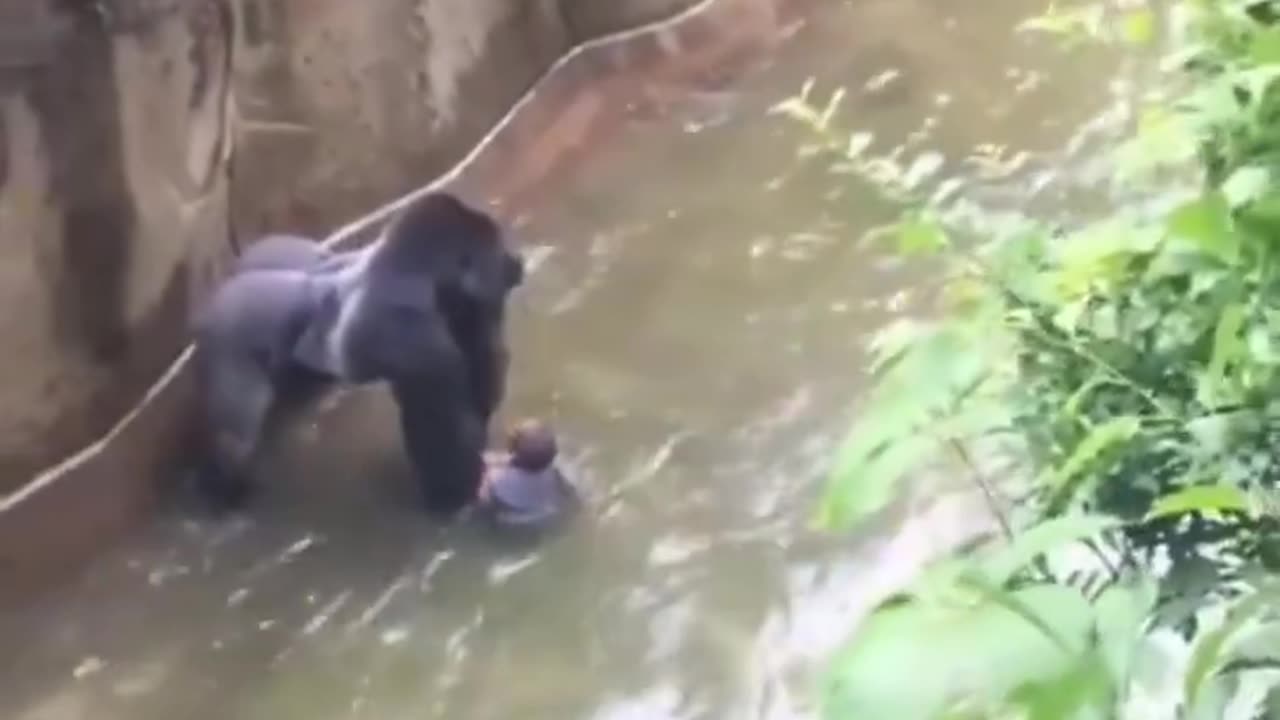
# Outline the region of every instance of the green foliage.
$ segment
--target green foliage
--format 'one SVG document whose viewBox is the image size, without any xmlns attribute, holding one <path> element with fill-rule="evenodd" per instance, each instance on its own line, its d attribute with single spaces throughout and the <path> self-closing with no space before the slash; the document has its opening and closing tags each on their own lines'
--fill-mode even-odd
<svg viewBox="0 0 1280 720">
<path fill-rule="evenodd" d="M 1154 621 L 1158 597 L 1154 583 L 1140 576 L 1114 581 L 1092 596 L 1059 582 L 996 583 L 989 573 L 989 559 L 952 561 L 940 590 L 936 572 L 927 591 L 911 592 L 876 610 L 836 661 L 824 685 L 824 706 L 829 717 L 898 720 L 937 718 L 1134 718 L 1262 718 L 1264 709 L 1278 700 L 1276 652 L 1280 651 L 1280 589 L 1242 585 L 1240 599 L 1204 608 L 1200 632 L 1188 639 Z M 1037 550 L 1019 547 L 1027 533 L 1006 553 L 1031 560 Z"/>
<path fill-rule="evenodd" d="M 1053 585 L 1040 585 L 1007 592 L 993 598 L 978 597 L 968 601 L 910 601 L 884 608 L 866 622 L 856 642 L 839 658 L 826 689 L 828 703 L 839 717 L 894 720 L 941 717 L 967 706 L 973 711 L 994 707 L 1016 691 L 1029 697 L 1081 669 L 1077 661 L 1087 643 L 1093 619 L 1090 604 L 1071 589 Z M 1037 619 L 1054 630 L 1051 636 L 1011 607 L 1034 608 Z"/>
<path fill-rule="evenodd" d="M 929 196 L 917 173 L 869 153 L 869 135 L 836 129 L 840 92 L 824 103 L 811 104 L 812 86 L 775 109 L 814 128 L 821 149 L 836 156 L 841 171 L 856 173 L 913 208 L 900 222 L 893 250 L 943 264 L 940 317 L 931 321 L 898 321 L 871 342 L 875 388 L 837 457 L 818 517 L 828 528 L 848 528 L 883 510 L 921 471 L 958 459 L 989 498 L 993 488 L 972 460 L 978 451 L 1021 459 L 1018 468 L 998 484 L 1028 486 L 1017 527 L 1006 517 L 1007 547 L 948 560 L 928 574 L 916 589 L 873 613 L 833 670 L 826 697 L 830 717 L 945 718 L 1263 717 L 1280 710 L 1280 637 L 1272 575 L 1280 562 L 1280 263 L 1280 0 L 1172 0 L 1166 23 L 1145 8 L 1117 9 L 1102 3 L 1060 3 L 1022 28 L 1067 42 L 1171 43 L 1167 79 L 1141 110 L 1132 136 L 1110 156 L 1115 194 L 1132 200 L 1102 216 L 1062 228 L 1017 215 L 996 215 L 940 188 Z M 1067 547 L 1093 558 L 1087 569 L 1062 570 Z"/>
<path fill-rule="evenodd" d="M 873 342 L 877 388 L 840 454 L 819 518 L 831 526 L 849 526 L 882 509 L 900 490 L 901 481 L 967 442 L 1002 432 L 1001 444 L 1026 459 L 1044 517 L 1076 509 L 1109 513 L 1125 520 L 1126 544 L 1146 557 L 1166 551 L 1177 565 L 1212 550 L 1260 563 L 1274 517 L 1223 506 L 1213 513 L 1153 511 L 1156 499 L 1210 483 L 1246 491 L 1277 488 L 1280 472 L 1272 456 L 1280 417 L 1280 268 L 1275 251 L 1280 233 L 1280 184 L 1272 181 L 1280 160 L 1280 25 L 1271 26 L 1271 3 L 1188 0 L 1177 4 L 1177 68 L 1192 82 L 1145 111 L 1133 139 L 1116 153 L 1117 177 L 1157 200 L 1070 228 L 1053 228 L 1026 218 L 994 217 L 964 202 L 930 203 L 891 161 L 868 156 L 862 132 L 845 138 L 832 127 L 840 93 L 819 107 L 810 103 L 811 86 L 776 110 L 810 124 L 842 164 L 921 208 L 904 216 L 895 239 L 898 253 L 935 255 L 948 265 L 941 297 L 950 303 L 941 322 L 895 324 Z M 1099 5 L 1057 6 L 1026 28 L 1148 42 L 1155 22 L 1147 10 L 1106 13 Z M 1199 157 L 1204 171 L 1199 188 L 1149 174 L 1166 148 L 1182 164 Z"/>
<path fill-rule="evenodd" d="M 880 411 L 859 421 L 837 454 L 835 473 L 845 477 L 858 476 L 858 482 L 830 482 L 818 518 L 823 525 L 848 525 L 884 509 L 898 494 L 900 483 L 925 460 L 959 440 L 996 429 L 1005 418 L 999 413 L 999 406 L 981 402 L 988 382 L 984 354 L 972 350 L 978 339 L 967 335 L 968 326 L 929 325 L 903 320 L 882 333 L 873 344 L 873 367 L 885 369 L 869 403 Z M 931 378 L 927 384 L 919 383 L 921 377 Z"/>
<path fill-rule="evenodd" d="M 1247 495 L 1237 486 L 1226 484 L 1190 486 L 1158 500 L 1146 517 L 1146 521 L 1194 512 L 1199 512 L 1207 516 L 1211 515 L 1220 517 L 1224 512 L 1239 513 L 1247 512 L 1249 508 Z"/>
</svg>

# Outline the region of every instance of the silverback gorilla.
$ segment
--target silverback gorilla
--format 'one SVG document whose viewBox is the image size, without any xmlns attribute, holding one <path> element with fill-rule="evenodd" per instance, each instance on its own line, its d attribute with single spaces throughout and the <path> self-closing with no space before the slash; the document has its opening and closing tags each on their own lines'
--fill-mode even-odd
<svg viewBox="0 0 1280 720">
<path fill-rule="evenodd" d="M 387 382 L 398 408 L 402 440 L 429 507 L 446 512 L 459 509 L 473 498 L 483 473 L 483 453 L 489 419 L 504 396 L 508 358 L 504 335 L 505 306 L 511 291 L 523 282 L 524 267 L 493 218 L 446 193 L 431 193 L 404 208 L 372 246 L 336 254 L 301 236 L 269 235 L 243 252 L 231 274 L 196 321 L 196 358 L 204 410 L 198 480 L 213 500 L 229 505 L 241 504 L 250 488 L 250 467 L 278 415 L 333 385 Z"/>
</svg>

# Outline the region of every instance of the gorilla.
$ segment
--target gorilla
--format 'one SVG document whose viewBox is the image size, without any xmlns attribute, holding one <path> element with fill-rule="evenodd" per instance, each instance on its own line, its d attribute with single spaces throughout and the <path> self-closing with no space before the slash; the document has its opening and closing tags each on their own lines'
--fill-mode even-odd
<svg viewBox="0 0 1280 720">
<path fill-rule="evenodd" d="M 195 321 L 196 363 L 203 410 L 197 479 L 212 499 L 230 506 L 242 503 L 250 488 L 249 470 L 271 428 L 333 386 L 387 382 L 397 406 L 402 440 L 429 508 L 452 512 L 473 500 L 483 474 L 483 453 L 489 421 L 504 395 L 508 358 L 504 329 L 505 307 L 511 292 L 523 282 L 524 266 L 495 220 L 445 192 L 428 194 L 405 207 L 369 248 L 337 253 L 298 235 L 270 235 L 249 247 Z"/>
<path fill-rule="evenodd" d="M 287 234 L 271 234 L 263 237 L 247 247 L 237 259 L 232 270 L 232 275 L 259 270 L 292 270 L 305 271 L 313 269 L 336 257 L 342 259 L 354 257 L 356 252 L 336 254 L 314 240 L 303 236 Z"/>
</svg>

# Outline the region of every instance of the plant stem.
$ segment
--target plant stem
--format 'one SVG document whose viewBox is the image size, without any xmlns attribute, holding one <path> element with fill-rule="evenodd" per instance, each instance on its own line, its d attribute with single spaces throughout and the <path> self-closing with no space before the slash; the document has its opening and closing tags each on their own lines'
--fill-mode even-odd
<svg viewBox="0 0 1280 720">
<path fill-rule="evenodd" d="M 1093 540 L 1086 540 L 1084 543 L 1106 569 L 1109 573 L 1113 581 L 1120 579 L 1120 571 L 1097 545 Z"/>
<path fill-rule="evenodd" d="M 1003 534 L 1010 543 L 1014 537 L 1012 527 L 1000 506 L 996 493 L 969 454 L 962 442 L 953 437 L 946 439 L 948 443 L 966 466 L 983 495 L 990 511 L 1000 527 Z"/>
</svg>

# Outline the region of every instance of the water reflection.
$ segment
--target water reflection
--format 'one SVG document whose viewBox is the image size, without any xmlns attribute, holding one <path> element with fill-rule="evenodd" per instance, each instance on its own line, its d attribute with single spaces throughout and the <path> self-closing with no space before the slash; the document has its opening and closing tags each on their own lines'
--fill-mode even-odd
<svg viewBox="0 0 1280 720">
<path fill-rule="evenodd" d="M 419 513 L 399 451 L 394 413 L 380 392 L 349 392 L 295 436 L 274 463 L 272 482 L 249 516 L 218 524 L 173 511 L 56 601 L 0 620 L 0 664 L 0 716 L 29 720 L 48 718 L 644 718 L 809 717 L 809 672 L 857 613 L 950 535 L 962 534 L 982 512 L 971 504 L 947 505 L 893 541 L 824 538 L 806 528 L 824 462 L 855 408 L 864 333 L 903 308 L 928 281 L 921 271 L 879 256 L 854 242 L 896 216 L 894 203 L 822 158 L 802 153 L 807 134 L 766 111 L 812 76 L 818 88 L 850 87 L 844 118 L 874 152 L 898 152 L 926 184 L 1021 199 L 1043 177 L 1061 181 L 1060 151 L 1111 97 L 1098 82 L 1114 60 L 1023 42 L 1009 32 L 1028 6 L 1018 0 L 992 0 L 962 16 L 965 5 L 919 0 L 822 2 L 776 53 L 734 87 L 680 99 L 666 93 L 663 113 L 636 112 L 609 146 L 591 155 L 519 223 L 537 265 L 513 315 L 515 362 L 508 413 L 551 417 L 561 431 L 567 468 L 585 488 L 592 510 L 567 533 L 535 548 L 500 547 L 471 525 L 432 526 Z M 1009 196 L 1008 169 L 985 175 L 964 162 L 984 142 L 1011 148 L 1022 194 Z"/>
</svg>

